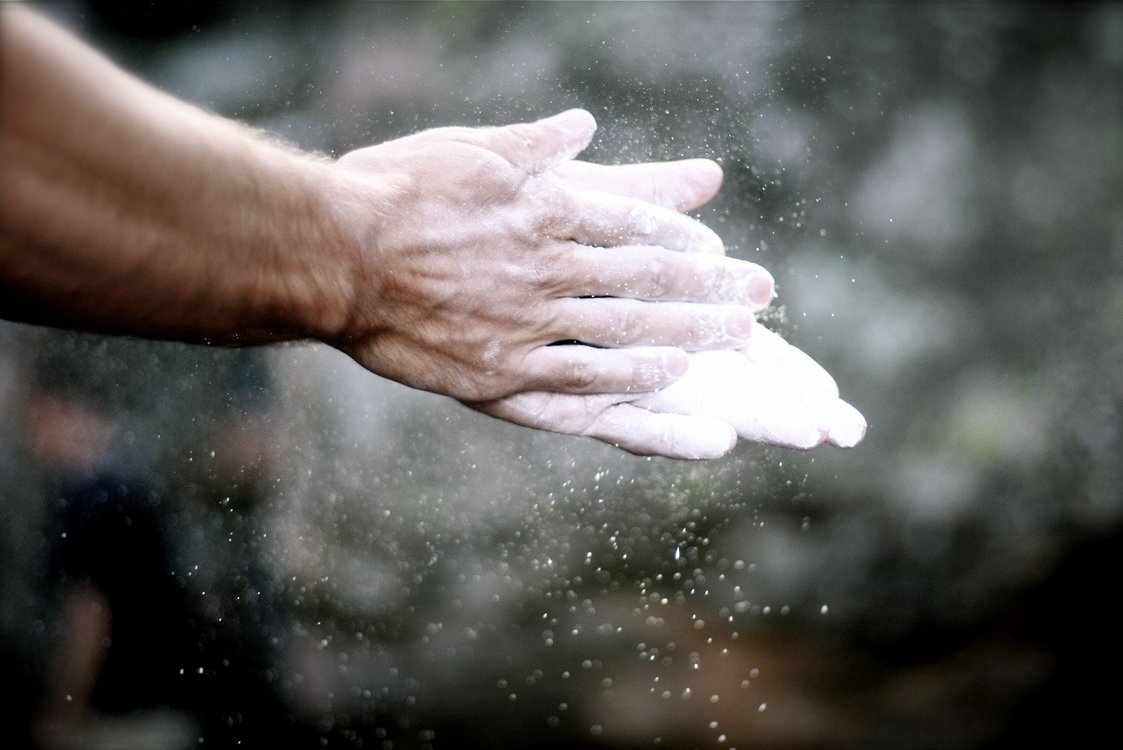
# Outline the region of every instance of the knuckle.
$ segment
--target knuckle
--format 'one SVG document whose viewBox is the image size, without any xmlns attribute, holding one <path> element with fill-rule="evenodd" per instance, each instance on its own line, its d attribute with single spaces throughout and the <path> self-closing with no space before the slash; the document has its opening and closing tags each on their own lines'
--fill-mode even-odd
<svg viewBox="0 0 1123 750">
<path fill-rule="evenodd" d="M 573 280 L 575 269 L 563 262 L 558 253 L 545 247 L 541 252 L 525 265 L 520 271 L 524 285 L 535 294 L 551 297 L 560 296 Z M 524 308 L 521 312 L 527 325 L 531 325 L 536 317 L 532 315 L 529 308 Z"/>
<path fill-rule="evenodd" d="M 521 268 L 521 272 L 525 279 L 527 286 L 537 291 L 544 291 L 552 289 L 555 285 L 553 277 L 553 269 L 552 265 L 548 260 L 540 258 L 536 258 Z"/>
<path fill-rule="evenodd" d="M 476 353 L 459 372 L 459 393 L 453 395 L 462 400 L 475 402 L 493 400 L 508 395 L 515 387 L 515 369 L 512 364 L 510 353 L 501 343 L 495 340 L 491 340 L 476 349 Z"/>
<path fill-rule="evenodd" d="M 568 229 L 572 222 L 572 217 L 577 214 L 577 209 L 569 192 L 551 180 L 533 177 L 526 181 L 526 195 L 534 216 L 533 227 L 538 236 L 551 237 L 562 237 L 568 234 Z"/>
<path fill-rule="evenodd" d="M 642 240 L 647 240 L 651 238 L 658 232 L 660 224 L 654 208 L 645 204 L 643 205 L 633 205 L 628 212 L 627 220 L 628 232 L 636 238 Z"/>
<path fill-rule="evenodd" d="M 637 342 L 644 331 L 645 326 L 639 314 L 633 306 L 629 305 L 623 307 L 619 313 L 614 331 L 615 339 L 614 344 L 619 345 L 631 344 Z"/>
<path fill-rule="evenodd" d="M 597 384 L 597 373 L 593 365 L 589 361 L 582 359 L 574 359 L 567 363 L 565 375 L 565 380 L 568 386 L 576 390 L 586 390 L 591 388 Z"/>
<path fill-rule="evenodd" d="M 679 275 L 674 263 L 669 258 L 655 258 L 651 263 L 648 269 L 648 285 L 650 295 L 654 298 L 661 299 L 671 296 L 675 290 Z"/>
</svg>

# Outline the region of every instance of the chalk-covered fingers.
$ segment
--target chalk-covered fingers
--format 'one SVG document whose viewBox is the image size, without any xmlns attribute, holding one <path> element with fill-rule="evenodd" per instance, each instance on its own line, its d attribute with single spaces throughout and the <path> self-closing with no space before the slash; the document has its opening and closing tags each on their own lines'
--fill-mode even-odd
<svg viewBox="0 0 1123 750">
<path fill-rule="evenodd" d="M 399 150 L 426 148 L 440 142 L 458 142 L 486 149 L 504 158 L 508 163 L 530 175 L 538 175 L 549 170 L 575 190 L 602 193 L 631 198 L 675 211 L 687 211 L 702 205 L 713 197 L 720 187 L 723 177 L 721 167 L 709 159 L 686 159 L 676 161 L 618 165 L 603 165 L 574 161 L 574 157 L 587 147 L 596 131 L 596 120 L 586 110 L 572 109 L 536 121 L 495 127 L 439 127 L 414 134 L 394 142 Z"/>
<path fill-rule="evenodd" d="M 738 438 L 807 450 L 826 442 L 849 448 L 862 441 L 867 427 L 865 419 L 854 407 L 839 398 L 834 380 L 813 359 L 760 326 L 753 331 L 755 360 L 740 350 L 692 352 L 687 374 L 662 389 L 638 396 L 607 394 L 580 395 L 549 392 L 523 392 L 493 401 L 469 403 L 472 408 L 516 424 L 565 434 L 589 436 L 635 454 L 699 460 L 722 457 L 733 448 Z"/>
<path fill-rule="evenodd" d="M 621 394 L 650 392 L 669 385 L 687 371 L 687 355 L 682 349 L 662 346 L 641 346 L 625 349 L 605 349 L 579 345 L 540 346 L 526 356 L 518 373 L 521 391 L 547 390 L 557 392 L 579 394 Z"/>
<path fill-rule="evenodd" d="M 670 302 L 651 303 L 627 299 L 596 298 L 555 300 L 554 309 L 563 311 L 559 319 L 566 322 L 553 325 L 555 340 L 574 340 L 596 347 L 675 346 L 689 351 L 734 348 L 747 341 L 755 323 L 751 309 L 745 306 Z"/>
<path fill-rule="evenodd" d="M 530 123 L 519 123 L 501 127 L 480 129 L 487 147 L 507 159 L 512 165 L 523 169 L 530 174 L 536 174 L 574 158 L 589 145 L 596 130 L 596 122 L 591 114 L 582 109 L 573 109 Z"/>
<path fill-rule="evenodd" d="M 695 209 L 710 200 L 717 192 L 723 180 L 722 170 L 717 163 L 707 159 L 687 159 L 679 161 L 615 165 L 603 165 L 580 161 L 567 161 L 557 165 L 552 171 L 570 187 L 577 190 L 606 193 L 638 199 L 659 206 L 681 212 Z"/>
<path fill-rule="evenodd" d="M 737 435 L 731 425 L 719 418 L 702 415 L 657 414 L 624 402 L 603 411 L 581 434 L 638 455 L 650 455 L 687 460 L 702 460 L 719 458 L 729 453 L 736 445 Z"/>
<path fill-rule="evenodd" d="M 584 396 L 543 392 L 525 392 L 494 401 L 469 403 L 470 407 L 492 416 L 524 426 L 563 434 L 587 436 L 637 455 L 654 456 L 691 460 L 713 459 L 727 454 L 735 445 L 738 435 L 728 423 L 713 417 L 658 413 L 635 407 L 610 394 Z"/>
<path fill-rule="evenodd" d="M 596 130 L 596 121 L 589 112 L 578 109 L 572 109 L 533 122 L 491 127 L 475 127 L 453 126 L 434 128 L 416 133 L 394 142 L 399 149 L 421 150 L 442 143 L 461 143 L 485 149 L 503 158 L 512 166 L 529 175 L 539 174 L 573 158 L 588 146 Z"/>
<path fill-rule="evenodd" d="M 549 230 L 560 239 L 571 239 L 586 245 L 605 247 L 632 245 L 660 246 L 674 251 L 724 254 L 724 243 L 715 232 L 701 223 L 672 209 L 659 206 L 635 198 L 607 193 L 571 189 L 559 182 L 560 189 L 565 191 L 564 210 L 559 217 L 560 222 Z M 542 179 L 558 180 L 551 174 Z"/>
<path fill-rule="evenodd" d="M 571 295 L 614 297 L 658 301 L 703 301 L 713 303 L 745 305 L 757 312 L 767 307 L 775 296 L 774 279 L 765 268 L 750 262 L 715 254 L 686 254 L 659 247 L 639 246 L 597 248 L 574 244 L 552 271 L 558 275 L 555 284 L 560 292 Z"/>
<path fill-rule="evenodd" d="M 807 355 L 758 325 L 752 336 L 755 359 L 740 351 L 711 351 L 692 354 L 687 374 L 666 388 L 635 400 L 634 405 L 660 412 L 718 417 L 730 423 L 742 438 L 807 450 L 827 441 L 842 447 L 852 447 L 863 439 L 867 424 L 859 412 L 840 398 L 833 378 Z"/>
</svg>

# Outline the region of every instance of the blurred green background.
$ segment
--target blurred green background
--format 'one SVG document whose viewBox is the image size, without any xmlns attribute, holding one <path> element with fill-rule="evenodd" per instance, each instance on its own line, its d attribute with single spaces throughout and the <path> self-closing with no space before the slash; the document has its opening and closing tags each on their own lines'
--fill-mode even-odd
<svg viewBox="0 0 1123 750">
<path fill-rule="evenodd" d="M 84 735 L 88 747 L 142 735 L 150 747 L 275 746 L 279 736 L 306 747 L 975 748 L 1117 736 L 1118 586 L 1123 525 L 1123 12 L 1121 4 L 692 2 L 556 3 L 118 3 L 86 1 L 40 5 L 127 68 L 169 92 L 330 155 L 434 126 L 507 124 L 584 106 L 601 126 L 587 159 L 610 163 L 703 156 L 723 164 L 725 187 L 698 215 L 724 237 L 730 254 L 764 264 L 777 278 L 779 297 L 766 322 L 823 364 L 872 425 L 858 449 L 795 452 L 744 443 L 723 460 L 695 465 L 627 456 L 590 441 L 529 432 L 366 374 L 341 355 L 311 344 L 238 351 L 106 338 L 7 324 L 0 327 L 0 632 L 11 736 L 28 741 L 66 634 L 60 614 L 64 587 L 52 570 L 60 469 L 42 457 L 43 392 L 77 400 L 112 420 L 99 442 L 116 470 L 150 483 L 168 530 L 169 577 L 186 600 L 197 675 L 188 687 L 103 709 Z"/>
</svg>

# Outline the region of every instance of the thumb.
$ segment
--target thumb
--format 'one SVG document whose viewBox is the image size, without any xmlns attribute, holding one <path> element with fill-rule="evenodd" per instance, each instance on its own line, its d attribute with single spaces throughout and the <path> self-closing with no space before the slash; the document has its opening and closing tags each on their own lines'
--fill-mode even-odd
<svg viewBox="0 0 1123 750">
<path fill-rule="evenodd" d="M 590 113 L 582 109 L 573 109 L 530 123 L 522 123 L 492 129 L 490 148 L 514 165 L 530 174 L 540 173 L 575 157 L 589 145 L 596 130 L 596 121 Z"/>
</svg>

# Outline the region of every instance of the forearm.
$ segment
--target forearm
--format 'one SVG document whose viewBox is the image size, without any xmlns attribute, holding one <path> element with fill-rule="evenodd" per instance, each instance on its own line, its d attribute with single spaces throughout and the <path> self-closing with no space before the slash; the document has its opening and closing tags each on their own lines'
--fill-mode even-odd
<svg viewBox="0 0 1123 750">
<path fill-rule="evenodd" d="M 612 167 L 573 164 L 596 130 L 592 116 L 578 109 L 536 121 L 491 128 L 438 128 L 352 152 L 335 162 L 294 152 L 235 124 L 168 97 L 122 72 L 80 42 L 23 8 L 4 7 L 0 53 L 0 135 L 4 195 L 0 197 L 0 315 L 13 319 L 140 336 L 239 344 L 310 337 L 337 347 L 376 374 L 479 405 L 524 392 L 575 394 L 637 394 L 663 388 L 684 374 L 687 352 L 743 345 L 754 325 L 754 313 L 772 300 L 773 278 L 757 265 L 725 257 L 720 236 L 680 212 L 705 203 L 722 181 L 719 167 L 706 161 Z M 730 439 L 713 448 L 630 441 L 628 449 L 696 457 L 728 450 Z M 555 430 L 558 416 L 548 403 L 544 413 L 490 411 L 523 423 Z M 626 419 L 601 438 L 625 444 Z M 664 419 L 652 431 L 670 430 Z"/>
<path fill-rule="evenodd" d="M 146 86 L 49 23 L 20 8 L 4 8 L 0 52 L 0 147 L 4 174 L 0 210 L 0 315 L 24 321 L 144 336 L 242 343 L 335 334 L 349 314 L 356 239 L 339 207 L 340 174 L 326 162 L 279 146 L 242 126 L 204 112 Z"/>
</svg>

